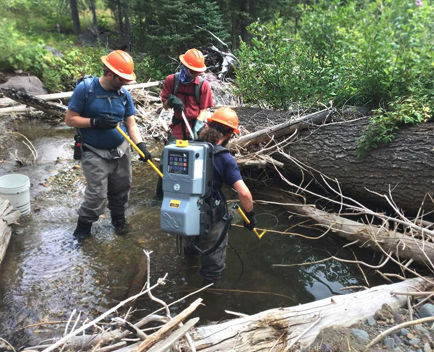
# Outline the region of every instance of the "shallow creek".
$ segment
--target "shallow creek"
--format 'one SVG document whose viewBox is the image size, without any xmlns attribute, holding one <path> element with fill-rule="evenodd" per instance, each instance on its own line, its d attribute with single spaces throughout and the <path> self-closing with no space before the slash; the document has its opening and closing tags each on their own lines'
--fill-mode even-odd
<svg viewBox="0 0 434 352">
<path fill-rule="evenodd" d="M 199 288 L 201 284 L 198 263 L 187 263 L 177 253 L 175 238 L 160 231 L 160 202 L 154 199 L 156 175 L 149 166 L 133 161 L 134 177 L 127 217 L 129 224 L 129 233 L 121 237 L 115 234 L 108 213 L 94 226 L 92 237 L 81 244 L 72 238 L 77 216 L 76 212 L 83 196 L 84 182 L 81 172 L 72 159 L 72 139 L 74 131 L 63 124 L 56 128 L 38 121 L 19 124 L 18 130 L 31 141 L 39 153 L 38 162 L 34 166 L 17 167 L 8 152 L 17 150 L 19 155 L 29 153 L 19 141 L 0 152 L 0 174 L 19 173 L 28 175 L 31 180 L 32 212 L 16 226 L 5 258 L 0 267 L 0 336 L 8 340 L 16 347 L 33 344 L 52 336 L 61 335 L 65 325 L 41 325 L 36 328 L 25 326 L 42 322 L 66 321 L 74 309 L 81 312 L 83 318 L 92 319 L 126 298 L 143 256 L 143 249 L 151 251 L 151 282 L 155 283 L 157 279 L 168 273 L 167 285 L 156 288 L 153 294 L 169 303 Z M 267 234 L 259 241 L 253 233 L 241 227 L 233 226 L 229 233 L 230 243 L 221 289 L 200 293 L 171 307 L 174 314 L 199 296 L 204 298 L 204 305 L 194 313 L 204 321 L 211 320 L 216 321 L 231 317 L 224 310 L 253 314 L 267 309 L 296 305 L 351 291 L 340 289 L 347 286 L 367 285 L 357 266 L 331 261 L 303 266 L 277 267 L 272 264 L 292 264 L 314 262 L 334 255 L 353 260 L 354 254 L 347 248 L 341 249 L 343 242 L 331 236 L 313 240 L 291 235 Z M 305 236 L 317 237 L 322 233 L 307 227 L 294 226 L 302 220 L 293 218 L 283 209 L 277 206 L 255 205 L 259 227 L 301 234 Z M 271 200 L 280 193 L 278 188 L 252 187 L 254 199 Z M 144 316 L 157 306 L 145 296 L 137 302 L 137 316 Z M 374 254 L 354 248 L 358 259 L 374 263 Z M 364 270 L 371 286 L 383 283 L 371 270 Z M 228 189 L 228 199 L 235 199 L 235 194 Z M 241 224 L 240 218 L 236 217 L 234 223 Z"/>
</svg>

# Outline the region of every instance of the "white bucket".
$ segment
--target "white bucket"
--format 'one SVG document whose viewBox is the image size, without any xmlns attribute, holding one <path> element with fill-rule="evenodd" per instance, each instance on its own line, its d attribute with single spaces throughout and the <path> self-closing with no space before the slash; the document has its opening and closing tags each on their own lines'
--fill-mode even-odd
<svg viewBox="0 0 434 352">
<path fill-rule="evenodd" d="M 30 213 L 30 195 L 29 191 L 30 185 L 30 179 L 26 175 L 18 174 L 8 174 L 0 177 L 0 197 L 9 200 L 14 209 L 20 211 L 22 215 L 26 215 Z"/>
</svg>

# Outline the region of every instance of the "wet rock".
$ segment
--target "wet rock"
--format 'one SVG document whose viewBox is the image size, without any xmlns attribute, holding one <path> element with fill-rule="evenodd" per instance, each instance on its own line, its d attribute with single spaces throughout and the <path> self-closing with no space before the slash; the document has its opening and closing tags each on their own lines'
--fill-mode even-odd
<svg viewBox="0 0 434 352">
<path fill-rule="evenodd" d="M 401 315 L 396 312 L 393 312 L 393 317 L 394 321 L 398 324 L 400 324 L 404 322 L 404 320 Z"/>
<path fill-rule="evenodd" d="M 372 317 L 368 317 L 366 321 L 369 326 L 374 326 L 376 323 L 375 319 Z"/>
<path fill-rule="evenodd" d="M 352 329 L 352 332 L 355 337 L 361 342 L 367 342 L 369 340 L 369 336 L 367 332 L 363 330 L 359 329 Z"/>
<path fill-rule="evenodd" d="M 25 92 L 32 95 L 40 95 L 47 94 L 47 91 L 43 87 L 43 83 L 35 76 L 13 76 L 5 83 L 0 85 L 0 88 L 11 88 Z"/>
<path fill-rule="evenodd" d="M 399 338 L 399 336 L 395 334 L 392 335 L 392 336 L 398 346 L 399 345 L 404 342 Z"/>
<path fill-rule="evenodd" d="M 419 347 L 420 343 L 421 343 L 421 339 L 417 338 L 413 338 L 409 340 L 409 344 L 410 346 Z"/>
<path fill-rule="evenodd" d="M 320 349 L 321 347 L 321 351 L 324 352 L 331 352 L 333 351 L 332 346 L 326 343 L 322 343 Z"/>
<path fill-rule="evenodd" d="M 415 325 L 414 328 L 419 334 L 429 334 L 428 330 L 420 325 Z"/>
<path fill-rule="evenodd" d="M 386 337 L 384 340 L 384 345 L 389 348 L 393 348 L 396 347 L 396 343 L 394 339 L 390 337 Z"/>
<path fill-rule="evenodd" d="M 410 332 L 410 331 L 404 328 L 402 328 L 400 332 L 401 336 L 407 336 Z"/>
<path fill-rule="evenodd" d="M 434 345 L 434 343 L 430 333 L 429 332 L 425 334 L 423 334 L 421 335 L 421 339 L 423 342 L 424 343 L 430 343 L 433 347 Z"/>
<path fill-rule="evenodd" d="M 422 306 L 419 311 L 419 316 L 422 318 L 430 317 L 434 316 L 434 305 L 429 303 Z"/>
<path fill-rule="evenodd" d="M 393 312 L 392 308 L 388 305 L 387 304 L 383 304 L 382 308 L 377 311 L 374 316 L 374 318 L 378 320 L 387 321 L 393 318 Z"/>
</svg>

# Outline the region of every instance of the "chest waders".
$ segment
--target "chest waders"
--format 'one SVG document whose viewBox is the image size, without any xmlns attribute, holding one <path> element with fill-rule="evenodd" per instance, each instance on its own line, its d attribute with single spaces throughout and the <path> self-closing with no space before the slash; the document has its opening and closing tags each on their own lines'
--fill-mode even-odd
<svg viewBox="0 0 434 352">
<path fill-rule="evenodd" d="M 201 89 L 205 78 L 199 77 L 199 84 L 195 84 L 194 93 L 179 92 L 180 82 L 180 73 L 175 73 L 174 78 L 174 85 L 172 94 L 176 96 L 178 94 L 183 95 L 183 101 L 184 107 L 188 106 L 187 96 L 194 96 L 197 104 L 198 104 L 200 108 Z M 183 119 L 179 118 L 174 115 L 172 118 L 172 123 L 175 125 L 182 124 L 182 131 L 184 140 L 188 140 L 186 129 L 187 127 Z M 194 128 L 194 124 L 192 127 Z"/>
<path fill-rule="evenodd" d="M 163 188 L 164 196 L 161 209 L 161 229 L 165 232 L 183 237 L 200 236 L 206 239 L 215 225 L 222 220 L 226 220 L 220 235 L 212 247 L 204 251 L 194 246 L 197 251 L 203 255 L 210 254 L 218 248 L 225 238 L 234 215 L 228 213 L 226 201 L 221 191 L 219 191 L 218 200 L 213 194 L 214 156 L 220 153 L 229 152 L 226 148 L 212 145 L 205 142 L 199 142 L 177 141 L 176 145 L 167 145 L 163 152 Z"/>
</svg>

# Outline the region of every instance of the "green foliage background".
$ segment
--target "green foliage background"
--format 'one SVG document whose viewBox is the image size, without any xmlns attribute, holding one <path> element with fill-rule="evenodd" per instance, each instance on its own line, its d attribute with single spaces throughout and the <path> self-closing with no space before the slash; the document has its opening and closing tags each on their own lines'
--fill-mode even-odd
<svg viewBox="0 0 434 352">
<path fill-rule="evenodd" d="M 125 39 L 132 47 L 128 49 L 133 56 L 138 80 L 161 79 L 176 69 L 178 56 L 189 48 L 217 44 L 206 30 L 210 31 L 228 43 L 239 59 L 236 80 L 238 91 L 247 103 L 267 108 L 280 109 L 314 106 L 317 102 L 328 104 L 331 100 L 334 106 L 351 105 L 365 105 L 376 110 L 368 132 L 358 142 L 360 155 L 390 142 L 401 125 L 425 122 L 431 119 L 434 103 L 432 84 L 434 76 L 434 60 L 432 46 L 434 35 L 433 6 L 426 0 L 420 7 L 421 2 L 412 0 L 378 0 L 372 1 L 352 0 L 283 0 L 276 2 L 260 0 L 96 0 L 99 29 L 105 30 L 120 46 Z M 73 27 L 67 0 L 0 0 L 5 15 L 0 21 L 0 29 L 5 35 L 0 36 L 0 66 L 2 70 L 21 69 L 40 77 L 49 91 L 69 90 L 73 88 L 77 79 L 86 74 L 100 75 L 102 66 L 99 58 L 113 48 L 104 43 L 91 47 L 77 46 L 77 37 L 72 34 Z M 93 26 L 88 0 L 78 0 L 82 30 L 87 31 Z M 64 54 L 62 58 L 55 58 L 43 45 L 53 46 Z"/>
<path fill-rule="evenodd" d="M 417 6 L 415 2 L 406 0 L 378 0 L 374 2 L 354 1 L 349 2 L 322 0 L 306 9 L 300 19 L 300 27 L 296 35 L 291 35 L 291 28 L 280 18 L 268 23 L 254 22 L 249 28 L 252 38 L 250 43 L 243 42 L 238 53 L 240 64 L 237 76 L 237 84 L 246 102 L 276 109 L 287 109 L 297 104 L 308 106 L 319 99 L 324 102 L 332 100 L 335 106 L 341 106 L 345 104 L 370 106 L 376 109 L 376 114 L 366 135 L 358 140 L 359 154 L 363 155 L 371 149 L 379 147 L 393 140 L 397 128 L 403 124 L 427 122 L 431 117 L 434 106 L 432 87 L 434 64 L 432 45 L 434 37 L 433 7 L 429 5 Z"/>
</svg>

